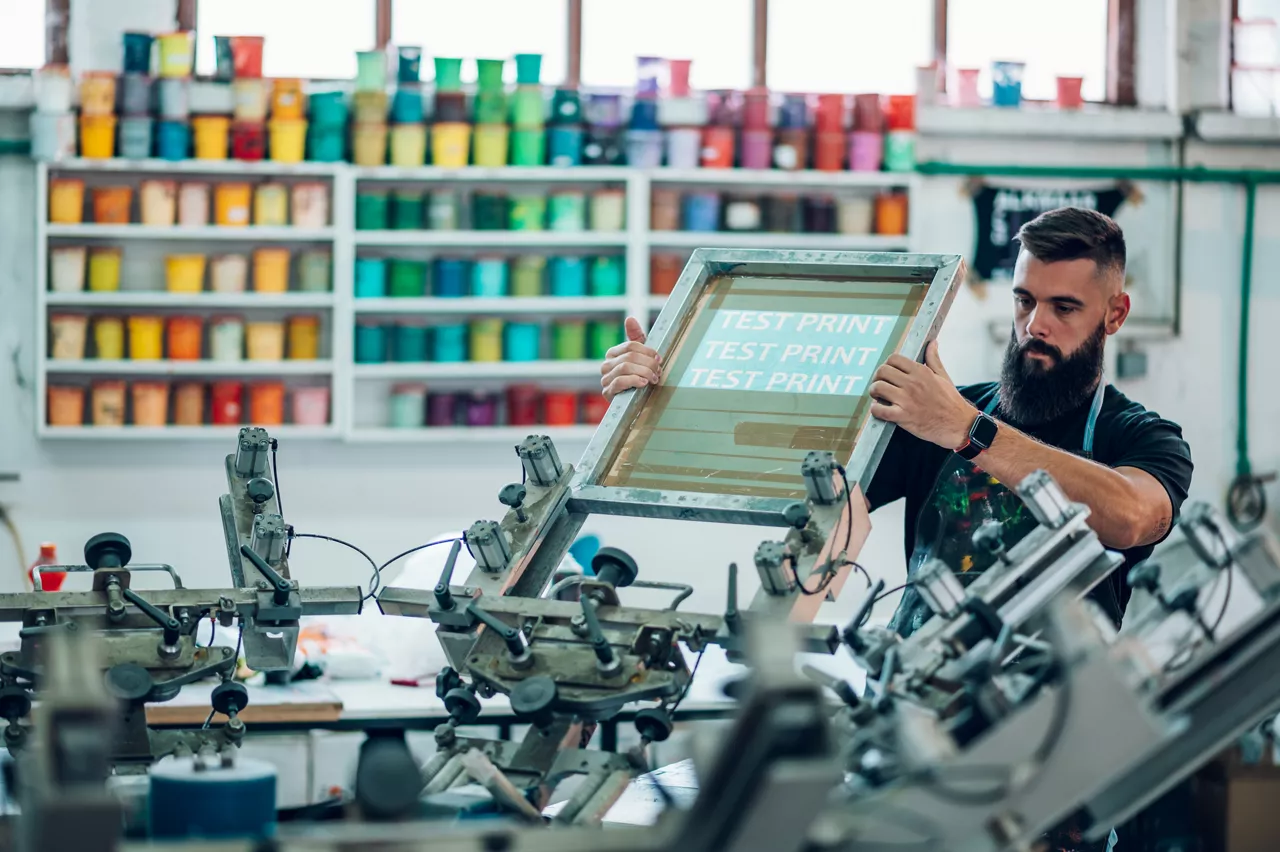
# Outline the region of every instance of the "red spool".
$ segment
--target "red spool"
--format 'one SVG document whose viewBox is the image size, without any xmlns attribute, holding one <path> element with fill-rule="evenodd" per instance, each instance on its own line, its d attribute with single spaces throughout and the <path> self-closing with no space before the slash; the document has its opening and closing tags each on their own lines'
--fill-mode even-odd
<svg viewBox="0 0 1280 852">
<path fill-rule="evenodd" d="M 527 385 L 514 385 L 507 388 L 507 421 L 510 426 L 531 426 L 540 424 L 539 409 L 541 391 L 537 386 Z"/>
<path fill-rule="evenodd" d="M 702 140 L 702 154 L 701 165 L 705 168 L 732 168 L 734 164 L 735 150 L 735 131 L 732 127 L 714 126 L 708 126 L 703 129 Z"/>
<path fill-rule="evenodd" d="M 546 393 L 543 399 L 544 405 L 544 424 L 550 426 L 564 426 L 573 425 L 578 422 L 578 395 L 571 391 L 553 391 Z"/>
<path fill-rule="evenodd" d="M 213 425 L 239 425 L 243 419 L 243 383 L 234 381 L 220 381 L 212 383 L 212 407 L 211 418 Z"/>
<path fill-rule="evenodd" d="M 250 161 L 263 160 L 265 156 L 267 135 L 265 123 L 249 122 L 234 122 L 231 129 L 231 137 L 232 155 L 234 159 Z"/>
</svg>

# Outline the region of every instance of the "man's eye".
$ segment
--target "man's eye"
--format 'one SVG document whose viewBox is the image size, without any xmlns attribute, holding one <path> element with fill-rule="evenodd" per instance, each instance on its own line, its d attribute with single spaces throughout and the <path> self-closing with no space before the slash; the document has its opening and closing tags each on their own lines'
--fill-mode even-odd
<svg viewBox="0 0 1280 852">
<path fill-rule="evenodd" d="M 1078 309 L 1073 306 L 1059 305 L 1057 308 L 1057 312 L 1061 315 L 1067 315 L 1073 313 Z"/>
</svg>

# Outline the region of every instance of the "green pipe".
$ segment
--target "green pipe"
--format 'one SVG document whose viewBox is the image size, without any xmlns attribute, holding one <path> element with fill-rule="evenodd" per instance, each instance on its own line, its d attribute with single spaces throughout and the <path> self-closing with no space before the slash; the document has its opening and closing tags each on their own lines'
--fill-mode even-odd
<svg viewBox="0 0 1280 852">
<path fill-rule="evenodd" d="M 1244 235 L 1242 251 L 1241 298 L 1237 388 L 1237 432 L 1236 441 L 1237 457 L 1236 466 L 1237 478 L 1247 478 L 1252 476 L 1248 442 L 1248 406 L 1247 399 L 1252 267 L 1256 205 L 1257 183 L 1250 181 L 1245 184 L 1245 210 Z"/>
</svg>

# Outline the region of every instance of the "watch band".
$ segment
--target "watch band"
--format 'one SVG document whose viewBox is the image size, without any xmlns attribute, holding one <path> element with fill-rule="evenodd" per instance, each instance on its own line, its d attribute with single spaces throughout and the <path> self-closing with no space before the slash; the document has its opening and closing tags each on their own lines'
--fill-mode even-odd
<svg viewBox="0 0 1280 852">
<path fill-rule="evenodd" d="M 968 435 L 964 444 L 954 451 L 966 460 L 973 460 L 983 451 L 989 449 L 998 430 L 998 422 L 984 412 L 979 412 L 970 428 Z"/>
</svg>

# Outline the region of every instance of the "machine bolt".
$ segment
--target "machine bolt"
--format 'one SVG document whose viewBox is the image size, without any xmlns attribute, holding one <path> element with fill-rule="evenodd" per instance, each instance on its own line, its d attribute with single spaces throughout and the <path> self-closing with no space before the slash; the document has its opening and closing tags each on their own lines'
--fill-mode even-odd
<svg viewBox="0 0 1280 852">
<path fill-rule="evenodd" d="M 260 580 L 256 582 L 256 587 L 260 590 L 267 590 L 270 588 L 270 584 L 264 580 Z"/>
<path fill-rule="evenodd" d="M 576 635 L 584 637 L 589 635 L 589 628 L 584 615 L 580 613 L 573 615 L 570 622 L 570 629 Z"/>
<path fill-rule="evenodd" d="M 178 645 L 169 645 L 162 643 L 158 646 L 158 654 L 161 659 L 167 661 L 172 661 L 178 658 L 180 653 L 180 649 Z"/>
</svg>

